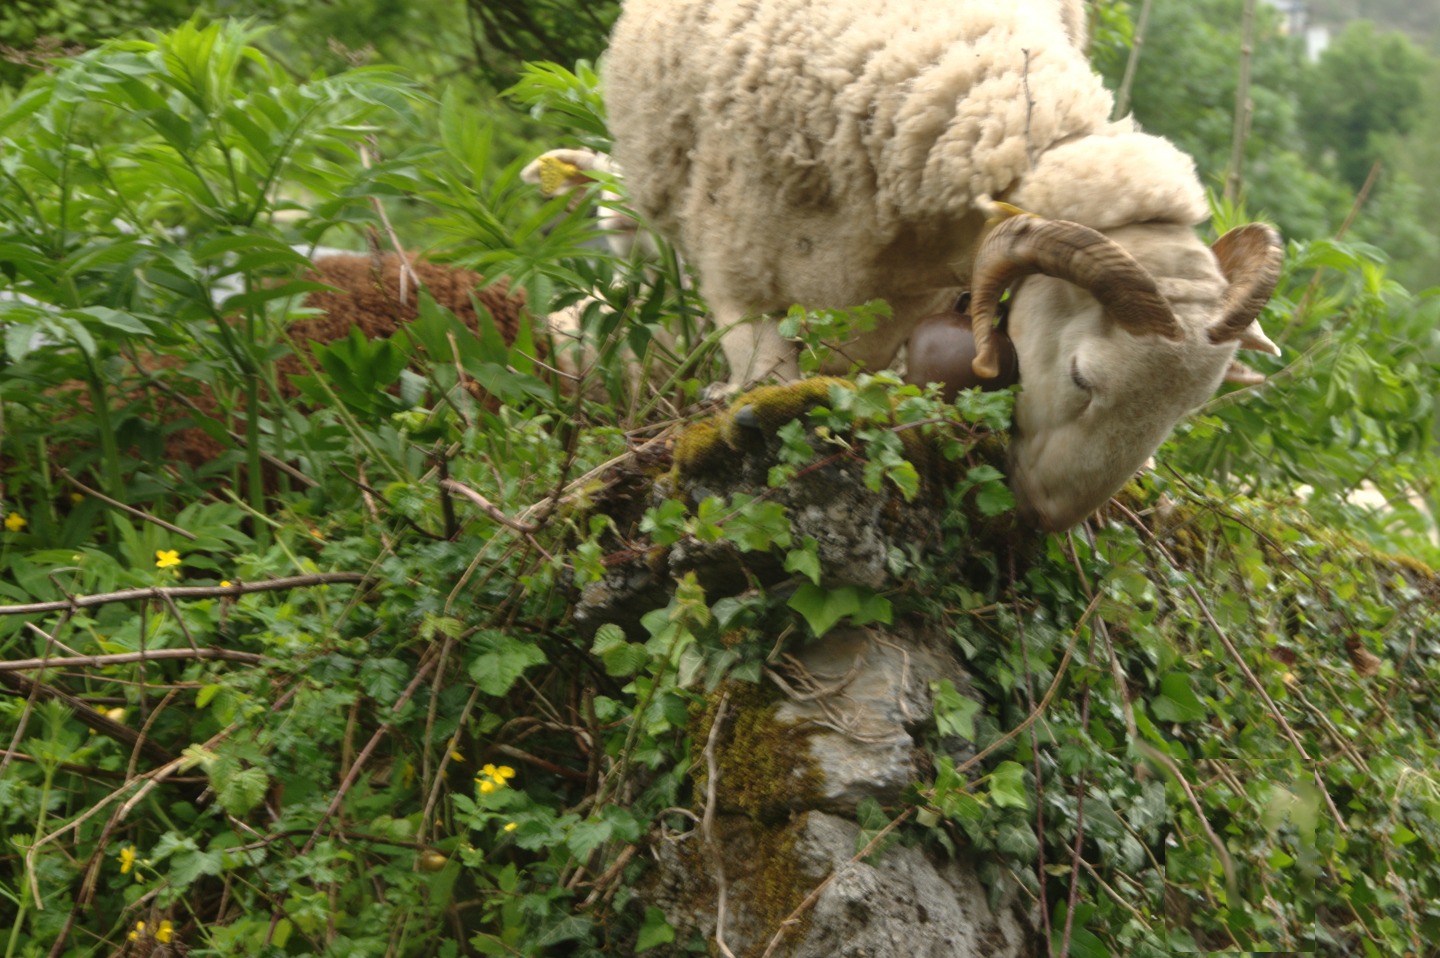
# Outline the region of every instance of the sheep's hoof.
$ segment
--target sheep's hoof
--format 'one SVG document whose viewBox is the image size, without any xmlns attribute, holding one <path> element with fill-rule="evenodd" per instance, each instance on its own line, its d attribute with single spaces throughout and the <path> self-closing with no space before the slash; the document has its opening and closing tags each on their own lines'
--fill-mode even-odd
<svg viewBox="0 0 1440 958">
<path fill-rule="evenodd" d="M 738 426 L 745 428 L 758 430 L 762 428 L 762 424 L 754 407 L 750 405 L 745 405 L 733 411 L 732 420 Z"/>
<path fill-rule="evenodd" d="M 715 382 L 704 387 L 701 394 L 702 400 L 706 402 L 717 402 L 726 403 L 739 393 L 740 387 L 735 384 L 727 382 Z"/>
</svg>

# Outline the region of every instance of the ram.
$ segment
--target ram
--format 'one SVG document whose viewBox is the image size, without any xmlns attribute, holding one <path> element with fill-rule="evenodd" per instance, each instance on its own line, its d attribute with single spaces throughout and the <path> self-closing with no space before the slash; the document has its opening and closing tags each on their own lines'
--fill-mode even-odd
<svg viewBox="0 0 1440 958">
<path fill-rule="evenodd" d="M 1010 477 L 1022 517 L 1048 531 L 1072 527 L 1113 494 L 1156 449 L 1179 418 L 1209 397 L 1232 368 L 1237 347 L 1277 351 L 1255 321 L 1278 278 L 1282 246 L 1273 229 L 1251 223 L 1206 246 L 1193 231 L 1209 210 L 1192 161 L 1167 141 L 1110 118 L 1112 99 L 1083 56 L 1084 14 L 1081 0 L 627 0 L 615 28 L 603 76 L 617 163 L 624 169 L 633 207 L 682 247 L 719 326 L 734 388 L 763 377 L 797 377 L 797 348 L 780 336 L 773 314 L 794 304 L 835 309 L 883 298 L 893 317 L 837 350 L 838 362 L 879 369 L 889 364 L 921 318 L 944 310 L 968 289 L 976 339 L 975 373 L 993 378 L 998 367 L 991 328 L 1001 295 L 1010 290 L 1009 324 L 1021 380 L 1010 447 Z"/>
</svg>

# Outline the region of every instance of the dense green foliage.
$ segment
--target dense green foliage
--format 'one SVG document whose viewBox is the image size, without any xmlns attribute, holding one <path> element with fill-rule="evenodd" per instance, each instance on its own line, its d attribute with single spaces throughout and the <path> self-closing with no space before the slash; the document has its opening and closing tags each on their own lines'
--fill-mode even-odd
<svg viewBox="0 0 1440 958">
<path fill-rule="evenodd" d="M 646 507 L 642 491 L 667 466 L 666 442 L 718 371 L 672 257 L 651 273 L 597 251 L 588 198 L 569 214 L 519 181 L 512 107 L 483 103 L 475 85 L 420 86 L 459 54 L 438 40 L 405 71 L 366 65 L 250 22 L 217 21 L 93 49 L 0 100 L 0 519 L 0 603 L 52 605 L 0 618 L 0 914 L 4 956 L 188 952 L 218 955 L 626 954 L 670 943 L 675 931 L 633 897 L 649 854 L 697 805 L 695 720 L 720 682 L 760 682 L 765 657 L 838 621 L 923 615 L 944 624 L 972 665 L 983 706 L 942 691 L 935 735 L 967 731 L 993 752 L 973 768 L 945 764 L 880 817 L 913 814 L 900 838 L 981 856 L 989 875 L 1013 874 L 1044 907 L 1057 955 L 1158 955 L 1193 949 L 1434 956 L 1440 935 L 1439 591 L 1432 520 L 1406 497 L 1436 489 L 1434 383 L 1440 303 L 1395 283 L 1377 247 L 1328 237 L 1354 199 L 1298 137 L 1303 69 L 1292 48 L 1261 46 L 1245 206 L 1280 218 L 1291 238 L 1284 277 L 1263 320 L 1286 354 L 1260 363 L 1271 383 L 1220 397 L 1176 432 L 1154 474 L 1083 530 L 1013 559 L 960 500 L 932 550 L 893 558 L 908 585 L 884 595 L 820 588 L 814 551 L 765 498 Z M 310 285 L 293 244 L 361 244 L 385 209 L 409 242 L 524 287 L 537 314 L 596 292 L 585 326 L 607 361 L 579 391 L 548 372 L 539 330 L 475 336 L 428 299 L 405 336 L 320 349 L 300 404 L 279 400 L 277 363 Z M 1007 397 L 966 396 L 954 407 L 878 376 L 786 429 L 775 485 L 809 464 L 822 437 L 902 501 L 922 489 L 904 431 L 956 456 L 974 441 L 970 420 L 1003 429 Z M 1175 133 L 1216 177 L 1228 162 L 1235 4 L 1158 5 L 1134 103 L 1146 126 Z M 688 538 L 779 556 L 795 580 L 769 590 L 707 596 L 691 578 L 675 582 L 633 635 L 611 626 L 586 639 L 571 618 L 574 596 L 620 562 Z M 555 125 L 555 140 L 605 146 L 593 72 L 511 64 L 496 73 L 523 78 L 508 99 Z M 1112 4 L 1095 54 L 1108 71 L 1123 69 L 1129 12 Z M 199 467 L 165 455 L 181 428 L 198 428 L 222 453 Z M 1010 506 L 998 471 L 967 475 L 986 520 Z M 845 317 L 795 314 L 796 335 L 815 348 Z M 652 388 L 630 389 L 620 350 L 646 356 Z M 399 36 L 413 15 L 377 2 L 366 7 Z M 1207 80 L 1176 88 L 1163 75 L 1203 63 Z M 1369 483 L 1390 506 L 1356 506 L 1349 495 Z M 1217 200 L 1216 232 L 1244 217 Z M 1364 149 L 1408 135 L 1390 123 Z M 311 27 L 347 8 L 314 7 Z"/>
</svg>

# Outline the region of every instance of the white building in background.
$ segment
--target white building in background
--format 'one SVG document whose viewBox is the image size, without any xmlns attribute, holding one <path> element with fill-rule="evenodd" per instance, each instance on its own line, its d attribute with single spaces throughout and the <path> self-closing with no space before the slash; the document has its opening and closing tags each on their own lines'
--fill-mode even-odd
<svg viewBox="0 0 1440 958">
<path fill-rule="evenodd" d="M 1307 59 L 1314 63 L 1329 45 L 1331 37 L 1331 32 L 1328 26 L 1311 22 L 1308 5 L 1304 0 L 1265 0 L 1268 4 L 1278 10 L 1282 16 L 1282 31 L 1289 36 L 1303 37 Z"/>
</svg>

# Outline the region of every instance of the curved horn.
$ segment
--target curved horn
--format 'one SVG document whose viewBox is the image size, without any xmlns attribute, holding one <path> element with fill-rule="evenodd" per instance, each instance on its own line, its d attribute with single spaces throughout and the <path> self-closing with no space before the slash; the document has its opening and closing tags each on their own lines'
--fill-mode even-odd
<svg viewBox="0 0 1440 958">
<path fill-rule="evenodd" d="M 1167 301 L 1160 294 L 1154 279 L 1123 247 L 1093 229 L 1069 221 L 1047 220 L 1027 213 L 1006 219 L 992 229 L 977 252 L 972 281 L 971 315 L 976 351 L 973 368 L 978 377 L 992 378 L 998 374 L 998 354 L 991 330 L 999 295 L 1019 277 L 1037 272 L 1073 283 L 1095 296 L 1109 316 L 1135 335 L 1156 334 L 1176 341 L 1184 335 Z"/>
<path fill-rule="evenodd" d="M 1222 300 L 1220 318 L 1210 325 L 1208 332 L 1211 343 L 1240 339 L 1242 347 L 1276 353 L 1280 352 L 1258 327 L 1250 328 L 1273 292 L 1279 276 L 1283 254 L 1283 244 L 1277 232 L 1265 224 L 1254 223 L 1230 230 L 1216 241 L 1212 248 L 1222 272 L 1230 284 Z"/>
</svg>

